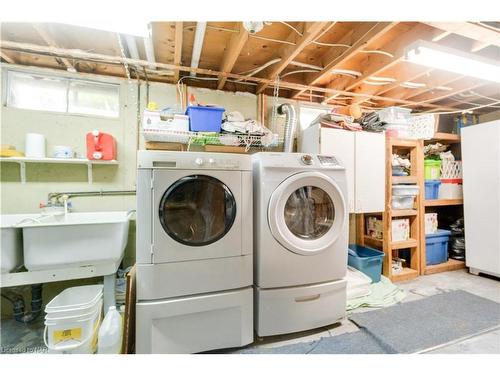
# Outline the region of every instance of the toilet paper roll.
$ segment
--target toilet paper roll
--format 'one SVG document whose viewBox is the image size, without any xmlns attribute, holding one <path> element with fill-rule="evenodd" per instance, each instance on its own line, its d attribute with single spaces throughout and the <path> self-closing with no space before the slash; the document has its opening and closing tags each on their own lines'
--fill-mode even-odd
<svg viewBox="0 0 500 375">
<path fill-rule="evenodd" d="M 35 158 L 46 158 L 46 143 L 44 135 L 35 133 L 27 133 L 25 139 L 25 156 Z"/>
</svg>

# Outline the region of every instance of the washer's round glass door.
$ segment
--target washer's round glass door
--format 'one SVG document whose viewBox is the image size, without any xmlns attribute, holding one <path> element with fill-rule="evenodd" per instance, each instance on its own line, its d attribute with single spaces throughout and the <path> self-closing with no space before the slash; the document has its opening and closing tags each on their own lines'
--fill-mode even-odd
<svg viewBox="0 0 500 375">
<path fill-rule="evenodd" d="M 161 199 L 159 210 L 160 223 L 167 234 L 179 243 L 191 246 L 206 246 L 221 239 L 232 228 L 236 215 L 236 202 L 232 193 L 224 183 L 213 177 L 202 175 L 193 175 L 181 178 L 168 188 Z"/>
<path fill-rule="evenodd" d="M 287 226 L 291 233 L 300 238 L 308 240 L 314 240 L 319 238 L 326 234 L 333 225 L 335 214 L 334 206 L 331 198 L 324 190 L 318 187 L 309 185 L 298 188 L 289 196 L 284 208 L 284 219 Z"/>
</svg>

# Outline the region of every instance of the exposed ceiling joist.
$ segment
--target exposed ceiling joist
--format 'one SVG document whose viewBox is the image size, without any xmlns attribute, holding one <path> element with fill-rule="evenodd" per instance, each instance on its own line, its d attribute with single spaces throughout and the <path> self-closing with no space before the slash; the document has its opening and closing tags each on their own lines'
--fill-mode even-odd
<svg viewBox="0 0 500 375">
<path fill-rule="evenodd" d="M 0 48 L 9 51 L 16 51 L 21 53 L 59 57 L 68 57 L 80 60 L 120 65 L 127 64 L 145 67 L 151 65 L 148 61 L 125 58 L 119 56 L 115 56 L 93 53 L 76 49 L 68 49 L 24 43 L 0 40 Z M 311 90 L 318 92 L 329 94 L 338 94 L 353 97 L 367 97 L 379 101 L 391 101 L 391 103 L 403 104 L 412 106 L 419 104 L 413 101 L 394 99 L 387 97 L 350 92 L 323 87 L 307 86 L 299 83 L 281 82 L 280 87 L 292 90 L 304 91 Z M 158 62 L 154 64 L 157 69 L 168 70 L 176 70 L 213 76 L 240 79 L 245 81 L 273 85 L 274 81 L 269 79 L 251 76 L 244 76 L 239 74 L 219 72 L 213 70 L 180 66 Z M 440 109 L 441 110 L 452 110 L 456 108 L 452 107 L 447 107 L 431 104 L 423 104 L 424 107 Z"/>
<path fill-rule="evenodd" d="M 429 25 L 438 29 L 472 39 L 484 44 L 494 45 L 500 48 L 500 32 L 494 31 L 493 29 L 485 27 L 479 24 L 471 22 L 425 22 Z"/>
<path fill-rule="evenodd" d="M 404 76 L 398 75 L 398 80 L 389 84 L 381 86 L 377 86 L 361 85 L 356 88 L 355 92 L 362 92 L 371 94 L 382 95 L 394 89 L 400 88 L 402 83 L 409 82 L 413 82 L 417 81 L 423 77 L 428 76 L 433 70 L 419 65 L 411 64 L 403 64 L 401 71 L 405 74 Z M 369 99 L 361 98 L 357 98 L 353 100 L 352 104 L 360 104 L 364 102 Z"/>
<path fill-rule="evenodd" d="M 174 47 L 174 65 L 180 65 L 181 63 L 182 52 L 183 38 L 183 22 L 175 22 L 175 26 Z M 177 69 L 174 74 L 174 81 L 178 82 L 179 76 L 179 72 Z"/>
<path fill-rule="evenodd" d="M 129 54 L 130 57 L 134 59 L 138 59 L 140 58 L 137 47 L 136 41 L 134 36 L 128 35 L 124 35 L 127 47 Z"/>
<path fill-rule="evenodd" d="M 15 64 L 15 61 L 3 51 L 0 51 L 0 57 L 8 63 L 13 64 Z"/>
<path fill-rule="evenodd" d="M 275 65 L 266 77 L 267 79 L 274 80 L 290 63 L 298 54 L 320 34 L 329 23 L 327 22 L 306 22 L 303 30 L 302 37 L 293 32 L 289 36 L 295 38 L 295 45 L 286 45 L 281 51 L 280 55 L 281 61 Z M 268 85 L 266 84 L 260 84 L 257 88 L 256 93 L 259 94 L 263 92 Z"/>
<path fill-rule="evenodd" d="M 204 40 L 207 22 L 197 22 L 196 27 L 194 40 L 191 58 L 191 68 L 198 68 Z M 191 72 L 190 75 L 192 76 L 196 76 L 196 72 Z"/>
<path fill-rule="evenodd" d="M 426 25 L 417 24 L 411 29 L 388 44 L 383 46 L 382 49 L 394 56 L 393 58 L 383 55 L 368 56 L 362 60 L 358 61 L 356 65 L 348 67 L 351 69 L 360 71 L 362 74 L 359 78 L 353 79 L 349 77 L 343 77 L 332 81 L 327 87 L 336 88 L 349 91 L 354 89 L 372 76 L 376 76 L 382 73 L 386 70 L 401 62 L 404 58 L 405 49 L 407 45 L 419 39 L 431 39 L 437 33 L 425 33 L 429 29 Z"/>
<path fill-rule="evenodd" d="M 240 21 L 236 28 L 238 31 L 238 33 L 234 33 L 231 37 L 228 45 L 225 51 L 219 70 L 223 72 L 231 72 L 235 64 L 237 59 L 241 52 L 248 39 L 249 34 L 247 30 L 243 26 L 243 25 Z M 222 77 L 219 81 L 217 88 L 219 90 L 223 89 L 227 79 L 226 77 Z"/>
<path fill-rule="evenodd" d="M 340 44 L 349 44 L 352 46 L 346 49 L 341 47 L 332 47 L 327 54 L 327 60 L 328 62 L 320 72 L 311 75 L 307 82 L 308 85 L 315 85 L 321 80 L 330 75 L 332 70 L 358 53 L 367 45 L 374 40 L 378 38 L 394 27 L 398 23 L 382 22 L 374 24 L 367 23 L 362 25 L 357 29 L 340 39 L 337 43 Z M 303 93 L 299 92 L 293 96 L 294 98 Z"/>
<path fill-rule="evenodd" d="M 50 33 L 43 24 L 33 23 L 32 25 L 35 30 L 40 36 L 48 46 L 53 47 L 59 47 L 59 46 L 51 35 Z M 60 58 L 61 61 L 69 72 L 76 72 L 75 68 L 67 58 Z"/>
</svg>

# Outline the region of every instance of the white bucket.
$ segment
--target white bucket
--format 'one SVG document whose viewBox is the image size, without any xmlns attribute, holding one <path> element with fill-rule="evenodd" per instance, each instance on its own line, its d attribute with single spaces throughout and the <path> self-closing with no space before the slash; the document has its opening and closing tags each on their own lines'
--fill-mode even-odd
<svg viewBox="0 0 500 375">
<path fill-rule="evenodd" d="M 64 318 L 68 316 L 83 315 L 88 314 L 93 312 L 98 302 L 102 299 L 103 291 L 103 285 L 89 285 L 85 286 L 74 287 L 66 289 L 48 303 L 45 308 L 46 318 Z"/>
<path fill-rule="evenodd" d="M 53 299 L 46 307 L 44 340 L 47 347 L 51 353 L 84 354 L 91 354 L 96 351 L 98 331 L 102 316 L 102 285 L 91 285 L 88 286 L 69 288 L 65 290 Z"/>
</svg>

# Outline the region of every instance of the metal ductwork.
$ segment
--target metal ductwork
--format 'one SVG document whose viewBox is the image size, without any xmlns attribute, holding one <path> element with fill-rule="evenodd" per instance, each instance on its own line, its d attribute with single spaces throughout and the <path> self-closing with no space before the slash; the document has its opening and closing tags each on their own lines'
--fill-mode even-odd
<svg viewBox="0 0 500 375">
<path fill-rule="evenodd" d="M 280 105 L 277 109 L 278 114 L 286 116 L 286 120 L 284 132 L 284 152 L 293 152 L 294 138 L 297 123 L 297 119 L 296 112 L 294 106 L 288 103 L 283 103 L 285 104 Z"/>
</svg>

